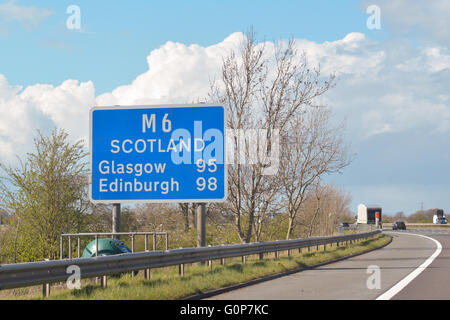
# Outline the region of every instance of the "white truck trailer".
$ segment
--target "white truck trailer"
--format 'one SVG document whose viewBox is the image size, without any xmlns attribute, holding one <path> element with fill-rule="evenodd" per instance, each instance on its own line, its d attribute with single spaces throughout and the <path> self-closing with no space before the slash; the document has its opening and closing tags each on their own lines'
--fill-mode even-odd
<svg viewBox="0 0 450 320">
<path fill-rule="evenodd" d="M 366 224 L 377 225 L 377 219 L 378 217 L 378 222 L 381 226 L 382 220 L 382 210 L 381 206 L 367 206 L 363 204 L 359 204 L 357 210 L 358 208 L 357 223 L 360 224 Z"/>
<path fill-rule="evenodd" d="M 442 209 L 437 209 L 435 214 L 433 216 L 433 224 L 447 224 L 447 220 Z"/>
</svg>

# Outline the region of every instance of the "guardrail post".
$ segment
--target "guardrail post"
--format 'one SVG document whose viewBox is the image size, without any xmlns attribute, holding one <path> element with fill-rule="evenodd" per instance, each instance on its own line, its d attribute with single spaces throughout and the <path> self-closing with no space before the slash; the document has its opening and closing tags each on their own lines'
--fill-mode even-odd
<svg viewBox="0 0 450 320">
<path fill-rule="evenodd" d="M 298 253 L 301 254 L 302 252 L 302 248 L 298 248 Z"/>
<path fill-rule="evenodd" d="M 246 256 L 242 256 L 241 259 L 243 264 L 247 263 L 246 262 Z"/>
<path fill-rule="evenodd" d="M 43 283 L 43 289 L 42 294 L 43 292 L 43 297 L 46 298 L 50 296 L 50 285 L 49 283 L 45 283 L 44 285 Z"/>
<path fill-rule="evenodd" d="M 107 276 L 102 276 L 101 279 L 101 287 L 103 288 L 107 288 L 107 283 L 108 279 Z"/>
<path fill-rule="evenodd" d="M 145 234 L 145 250 L 147 253 L 148 249 L 148 234 Z"/>
<path fill-rule="evenodd" d="M 184 264 L 180 264 L 179 267 L 179 274 L 182 278 L 184 275 Z"/>
<path fill-rule="evenodd" d="M 326 250 L 326 242 L 323 246 L 324 248 L 324 253 Z"/>
<path fill-rule="evenodd" d="M 151 276 L 151 269 L 148 268 L 144 270 L 144 276 L 146 280 L 150 280 Z"/>
<path fill-rule="evenodd" d="M 156 251 L 157 249 L 157 242 L 156 233 L 154 233 L 152 234 L 153 238 L 153 251 Z"/>
<path fill-rule="evenodd" d="M 275 251 L 274 253 L 275 259 L 278 259 L 279 255 L 278 251 Z"/>
<path fill-rule="evenodd" d="M 288 257 L 291 257 L 291 250 L 290 249 L 286 250 L 288 251 Z"/>
<path fill-rule="evenodd" d="M 220 263 L 222 266 L 225 265 L 225 258 L 221 258 L 220 261 Z"/>
<path fill-rule="evenodd" d="M 259 260 L 263 260 L 264 258 L 264 253 L 259 253 Z"/>
</svg>

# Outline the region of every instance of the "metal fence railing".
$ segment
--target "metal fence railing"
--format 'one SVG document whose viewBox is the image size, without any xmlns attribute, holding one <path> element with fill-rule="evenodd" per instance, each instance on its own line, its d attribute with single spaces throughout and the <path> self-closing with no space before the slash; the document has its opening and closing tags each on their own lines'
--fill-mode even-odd
<svg viewBox="0 0 450 320">
<path fill-rule="evenodd" d="M 169 246 L 169 237 L 168 232 L 127 232 L 105 233 L 81 233 L 71 234 L 65 233 L 61 234 L 60 239 L 60 259 L 64 259 L 64 237 L 68 238 L 68 258 L 72 260 L 72 239 L 76 237 L 76 245 L 77 257 L 80 258 L 81 256 L 81 237 L 90 237 L 95 239 L 96 243 L 95 247 L 96 249 L 96 257 L 98 254 L 98 239 L 103 237 L 107 237 L 130 236 L 131 240 L 131 251 L 135 253 L 135 240 L 136 236 L 144 236 L 145 241 L 144 248 L 145 251 L 148 251 L 149 247 L 149 236 L 152 236 L 153 251 L 156 251 L 157 247 L 157 236 L 159 235 L 165 237 L 165 250 L 168 250 Z"/>
<path fill-rule="evenodd" d="M 326 246 L 334 243 L 339 244 L 370 238 L 381 232 L 380 230 L 368 232 L 334 236 L 318 237 L 290 240 L 275 241 L 193 248 L 176 249 L 164 251 L 154 251 L 130 253 L 89 258 L 81 258 L 0 265 L 0 289 L 7 289 L 44 284 L 44 287 L 51 283 L 66 281 L 72 274 L 67 272 L 69 266 L 77 265 L 80 269 L 80 277 L 84 278 L 107 277 L 105 276 L 121 273 L 176 265 L 183 266 L 187 263 L 201 262 L 221 259 L 221 264 L 225 263 L 223 259 L 233 257 L 242 257 L 259 254 L 261 260 L 266 253 L 283 251 L 323 245 L 326 251 Z"/>
</svg>

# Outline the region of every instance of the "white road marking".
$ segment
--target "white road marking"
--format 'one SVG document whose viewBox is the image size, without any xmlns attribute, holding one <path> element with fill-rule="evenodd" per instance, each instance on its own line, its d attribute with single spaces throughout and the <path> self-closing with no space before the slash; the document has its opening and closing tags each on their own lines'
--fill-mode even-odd
<svg viewBox="0 0 450 320">
<path fill-rule="evenodd" d="M 383 294 L 376 298 L 376 300 L 389 300 L 393 297 L 403 289 L 414 279 L 432 263 L 436 257 L 440 254 L 442 250 L 442 246 L 440 242 L 430 237 L 423 235 L 419 234 L 407 233 L 399 233 L 401 234 L 405 234 L 418 236 L 426 238 L 430 240 L 434 241 L 437 247 L 435 252 L 424 262 L 412 272 L 399 282 Z M 393 233 L 398 233 L 397 231 Z"/>
</svg>

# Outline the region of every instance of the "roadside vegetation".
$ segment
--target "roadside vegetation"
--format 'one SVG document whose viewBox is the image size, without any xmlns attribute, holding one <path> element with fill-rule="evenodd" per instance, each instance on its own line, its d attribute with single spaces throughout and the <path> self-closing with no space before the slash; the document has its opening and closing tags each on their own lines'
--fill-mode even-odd
<svg viewBox="0 0 450 320">
<path fill-rule="evenodd" d="M 435 209 L 419 210 L 407 216 L 402 211 L 398 212 L 394 215 L 383 215 L 383 223 L 391 223 L 398 220 L 402 220 L 408 223 L 427 224 L 433 223 L 433 218 L 438 208 L 433 208 Z M 450 218 L 450 214 L 444 214 L 448 221 Z M 445 227 L 445 225 L 437 225 L 434 227 Z M 430 226 L 433 227 L 435 226 Z"/>
</svg>

